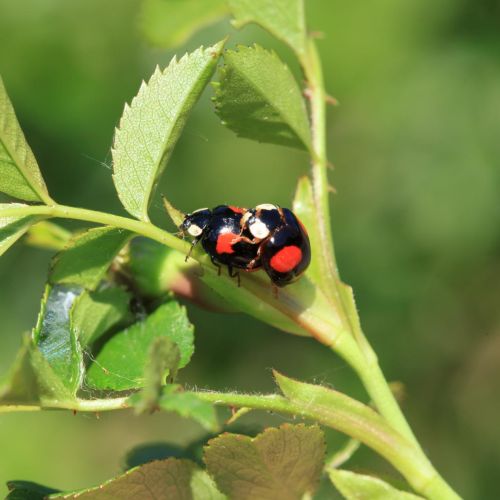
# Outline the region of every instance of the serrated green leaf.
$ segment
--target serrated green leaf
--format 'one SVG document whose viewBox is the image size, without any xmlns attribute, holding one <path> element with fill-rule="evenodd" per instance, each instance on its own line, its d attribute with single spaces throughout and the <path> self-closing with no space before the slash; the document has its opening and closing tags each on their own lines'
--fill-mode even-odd
<svg viewBox="0 0 500 500">
<path fill-rule="evenodd" d="M 181 354 L 179 368 L 184 367 L 189 361 L 194 350 L 193 343 L 193 328 L 187 318 L 185 309 L 176 302 L 172 301 L 161 306 L 144 320 L 137 323 L 111 337 L 97 354 L 87 371 L 86 384 L 94 389 L 102 389 L 125 390 L 144 386 L 144 376 L 146 363 L 149 362 L 149 348 L 154 339 L 163 336 L 167 337 L 177 344 Z"/>
<path fill-rule="evenodd" d="M 346 500 L 416 500 L 424 498 L 410 493 L 399 490 L 382 480 L 375 477 L 356 473 L 346 470 L 329 470 L 330 479 Z"/>
<path fill-rule="evenodd" d="M 219 426 L 215 409 L 212 404 L 197 397 L 196 393 L 178 391 L 176 387 L 168 386 L 163 388 L 163 393 L 159 400 L 159 407 L 164 410 L 174 412 L 185 418 L 189 418 L 194 420 L 200 424 L 206 430 L 212 432 L 216 432 Z"/>
<path fill-rule="evenodd" d="M 12 105 L 7 94 L 2 78 L 0 76 L 0 191 L 18 199 L 49 204 L 53 202 L 48 194 L 47 189 L 32 151 L 25 138 L 17 119 Z"/>
<path fill-rule="evenodd" d="M 113 178 L 120 200 L 127 211 L 132 215 L 143 220 L 148 220 L 148 207 L 152 192 L 164 168 L 187 119 L 189 112 L 196 102 L 213 74 L 223 46 L 223 41 L 211 47 L 200 48 L 194 52 L 186 55 L 178 61 L 175 57 L 164 71 L 157 69 L 147 84 L 143 83 L 138 94 L 132 101 L 130 106 L 126 106 L 116 133 L 112 152 L 113 158 Z"/>
<path fill-rule="evenodd" d="M 129 293 L 122 289 L 117 287 L 112 287 L 90 292 L 85 291 L 76 298 L 70 312 L 70 316 L 71 328 L 75 333 L 80 345 L 84 348 L 99 339 L 103 334 L 107 333 L 110 329 L 130 322 L 132 316 L 129 310 L 129 305 L 131 297 Z"/>
<path fill-rule="evenodd" d="M 49 498 L 76 498 L 84 500 L 90 499 L 95 500 L 111 500 L 132 498 L 136 500 L 166 499 L 171 500 L 224 500 L 225 498 L 217 489 L 215 485 L 207 473 L 199 468 L 195 463 L 185 459 L 170 458 L 165 460 L 154 461 L 135 468 L 128 471 L 124 474 L 104 483 L 97 487 L 75 493 L 52 494 Z"/>
<path fill-rule="evenodd" d="M 269 500 L 297 500 L 307 493 L 312 493 L 316 487 L 321 474 L 325 452 L 324 434 L 319 427 L 313 426 L 285 424 L 279 428 L 269 428 L 253 439 L 247 436 L 227 433 L 210 440 L 205 450 L 204 460 L 208 471 L 214 479 L 219 489 L 231 498 Z"/>
<path fill-rule="evenodd" d="M 10 203 L 11 204 L 0 204 L 0 256 L 6 251 L 20 238 L 29 230 L 31 225 L 41 220 L 40 216 L 8 217 L 2 217 L 1 215 L 2 209 L 9 209 L 15 207 L 25 207 L 26 205 Z"/>
<path fill-rule="evenodd" d="M 256 44 L 254 47 L 239 46 L 237 51 L 227 50 L 224 54 L 224 66 L 220 72 L 220 84 L 215 86 L 216 92 L 214 99 L 216 112 L 224 124 L 239 136 L 261 141 L 309 150 L 311 149 L 311 135 L 305 103 L 298 85 L 289 69 L 274 52 L 267 51 Z"/>
<path fill-rule="evenodd" d="M 24 242 L 28 245 L 39 248 L 61 251 L 67 244 L 72 236 L 71 232 L 52 222 L 46 221 L 42 221 L 35 224 L 28 229 Z"/>
<path fill-rule="evenodd" d="M 82 351 L 75 332 L 70 325 L 70 312 L 73 304 L 82 291 L 80 287 L 72 287 L 61 285 L 52 286 L 48 285 L 44 295 L 37 324 L 33 331 L 33 337 L 35 344 L 61 382 L 72 395 L 76 394 L 82 380 L 84 371 Z"/>
<path fill-rule="evenodd" d="M 296 190 L 293 203 L 293 210 L 306 229 L 310 240 L 311 248 L 311 262 L 306 272 L 316 284 L 321 283 L 324 278 L 320 268 L 320 263 L 323 257 L 320 253 L 321 251 L 321 241 L 318 226 L 318 218 L 313 199 L 313 191 L 310 179 L 306 175 L 299 179 Z"/>
<path fill-rule="evenodd" d="M 149 42 L 158 47 L 169 48 L 182 44 L 200 29 L 218 20 L 228 12 L 225 0 L 144 0 L 142 4 L 141 19 L 141 28 Z"/>
<path fill-rule="evenodd" d="M 99 285 L 114 258 L 132 236 L 130 232 L 110 227 L 97 227 L 80 234 L 76 235 L 69 241 L 64 250 L 60 252 L 54 257 L 49 278 L 50 283 L 57 284 L 67 284 L 78 285 L 93 290 Z"/>
<path fill-rule="evenodd" d="M 0 384 L 0 406 L 37 406 L 41 407 L 48 406 L 54 401 L 69 401 L 73 399 L 72 395 L 54 372 L 48 362 L 32 342 L 30 336 L 25 336 L 20 350 L 12 367 Z"/>
<path fill-rule="evenodd" d="M 303 0 L 228 0 L 228 5 L 235 19 L 232 23 L 238 28 L 248 23 L 257 23 L 276 37 L 289 45 L 300 57 L 306 52 L 307 42 L 307 34 L 305 22 L 304 4 Z"/>
</svg>

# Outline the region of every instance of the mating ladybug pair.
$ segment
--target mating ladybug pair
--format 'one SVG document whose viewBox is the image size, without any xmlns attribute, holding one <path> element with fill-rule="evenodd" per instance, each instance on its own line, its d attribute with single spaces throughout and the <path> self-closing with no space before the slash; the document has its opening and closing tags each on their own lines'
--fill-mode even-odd
<svg viewBox="0 0 500 500">
<path fill-rule="evenodd" d="M 182 233 L 193 237 L 192 248 L 200 241 L 215 266 L 227 265 L 231 277 L 237 276 L 239 270 L 250 272 L 263 268 L 276 286 L 282 287 L 294 281 L 303 273 L 310 263 L 311 255 L 309 239 L 305 228 L 291 210 L 270 204 L 263 204 L 251 209 L 221 204 L 213 209 L 201 209 L 186 215 L 180 227 Z"/>
</svg>

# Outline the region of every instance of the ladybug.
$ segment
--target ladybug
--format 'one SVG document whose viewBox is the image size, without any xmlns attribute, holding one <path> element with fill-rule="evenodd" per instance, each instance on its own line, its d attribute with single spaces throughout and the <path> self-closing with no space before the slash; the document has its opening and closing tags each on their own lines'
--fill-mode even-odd
<svg viewBox="0 0 500 500">
<path fill-rule="evenodd" d="M 241 221 L 248 209 L 227 205 L 220 205 L 212 209 L 203 208 L 185 216 L 184 220 L 180 227 L 183 234 L 187 234 L 194 238 L 192 244 L 191 249 L 186 259 L 188 259 L 193 247 L 200 241 L 204 249 L 220 272 L 221 265 L 227 265 L 230 277 L 240 276 L 234 271 L 235 268 L 249 271 L 259 269 L 261 265 L 260 259 L 257 254 L 259 247 L 251 239 L 251 235 L 241 226 Z M 248 267 L 251 262 L 253 267 Z"/>
<path fill-rule="evenodd" d="M 255 266 L 262 266 L 265 270 L 274 284 L 279 287 L 285 286 L 295 281 L 306 269 L 310 263 L 311 253 L 309 238 L 306 229 L 291 210 L 271 204 L 262 204 L 245 212 L 242 218 L 242 225 L 251 236 L 250 240 L 258 246 L 256 257 L 247 265 L 251 269 Z"/>
</svg>

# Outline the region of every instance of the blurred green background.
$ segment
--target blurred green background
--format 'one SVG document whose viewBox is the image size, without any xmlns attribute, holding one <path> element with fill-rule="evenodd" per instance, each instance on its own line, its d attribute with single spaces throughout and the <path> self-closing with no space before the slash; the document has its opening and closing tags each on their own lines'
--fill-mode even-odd
<svg viewBox="0 0 500 500">
<path fill-rule="evenodd" d="M 318 42 L 324 65 L 327 88 L 341 103 L 329 111 L 328 144 L 335 171 L 330 175 L 338 193 L 333 198 L 333 219 L 336 249 L 342 278 L 354 287 L 365 331 L 375 347 L 388 378 L 402 381 L 406 387 L 405 412 L 437 468 L 468 499 L 499 499 L 500 421 L 500 4 L 495 0 L 366 0 L 307 0 L 308 25 L 325 36 Z M 123 108 L 157 64 L 166 65 L 174 52 L 149 48 L 138 28 L 138 0 L 0 0 L 0 70 L 28 139 L 38 159 L 53 197 L 60 202 L 122 213 L 111 180 L 109 152 L 114 129 Z M 129 413 L 74 416 L 68 412 L 44 412 L 40 414 L 0 414 L 0 495 L 7 479 L 26 479 L 69 490 L 92 485 L 119 473 L 124 453 L 137 444 L 156 441 L 184 444 L 201 437 L 202 431 L 195 424 L 164 414 L 138 418 Z M 159 189 L 184 211 L 226 202 L 250 206 L 269 201 L 289 206 L 298 174 L 307 172 L 308 158 L 298 151 L 239 139 L 222 127 L 212 111 L 209 89 L 186 126 Z M 188 308 L 197 332 L 195 358 L 180 378 L 187 384 L 210 388 L 272 391 L 270 367 L 304 380 L 330 384 L 361 398 L 367 397 L 346 364 L 312 341 L 280 333 L 243 315 L 224 316 Z M 33 327 L 51 254 L 18 245 L 0 259 L 0 373 L 5 372 L 20 343 L 21 333 Z M 198 33 L 178 53 L 218 40 L 231 31 L 230 45 L 257 42 L 274 49 L 297 70 L 288 50 L 255 26 L 236 33 L 225 20 Z M 364 449 L 348 465 L 359 470 L 392 471 L 372 453 Z M 260 426 L 267 417 L 245 416 L 244 425 Z M 154 219 L 161 224 L 165 218 L 157 200 Z M 330 445 L 342 442 L 342 437 L 329 433 Z"/>
</svg>

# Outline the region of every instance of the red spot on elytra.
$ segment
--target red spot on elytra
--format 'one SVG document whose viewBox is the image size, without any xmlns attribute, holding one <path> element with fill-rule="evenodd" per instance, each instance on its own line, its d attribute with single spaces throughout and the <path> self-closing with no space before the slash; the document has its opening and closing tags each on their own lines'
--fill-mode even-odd
<svg viewBox="0 0 500 500">
<path fill-rule="evenodd" d="M 245 213 L 245 210 L 242 208 L 235 206 L 230 205 L 228 206 L 233 212 L 243 214 Z"/>
<path fill-rule="evenodd" d="M 270 263 L 271 267 L 276 271 L 282 273 L 286 273 L 292 270 L 301 262 L 302 258 L 302 252 L 300 248 L 292 245 L 293 246 L 285 246 L 280 250 L 271 258 Z"/>
<path fill-rule="evenodd" d="M 237 242 L 239 235 L 233 233 L 227 232 L 229 233 L 223 233 L 218 236 L 216 247 L 216 251 L 219 255 L 225 253 L 230 254 L 234 253 L 234 249 L 232 247 L 233 244 Z"/>
</svg>

